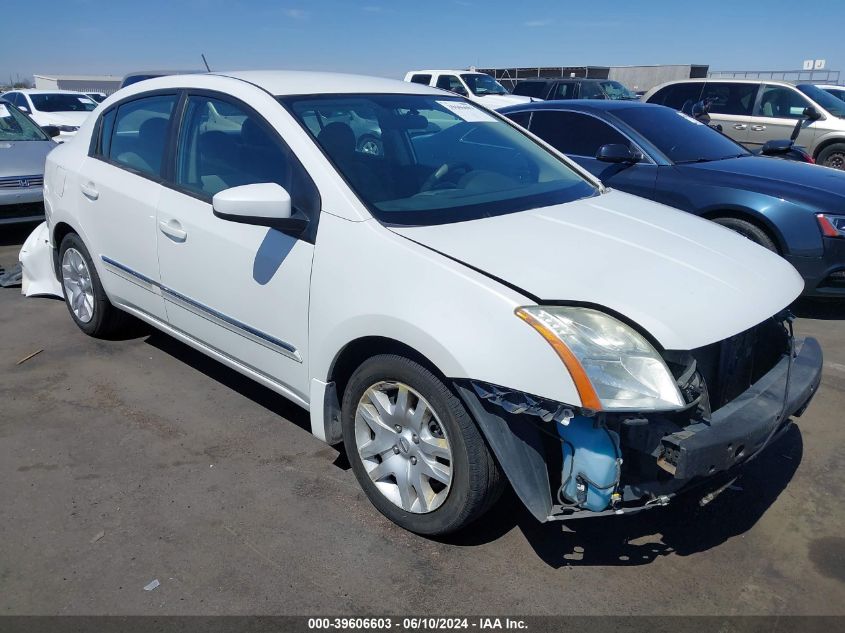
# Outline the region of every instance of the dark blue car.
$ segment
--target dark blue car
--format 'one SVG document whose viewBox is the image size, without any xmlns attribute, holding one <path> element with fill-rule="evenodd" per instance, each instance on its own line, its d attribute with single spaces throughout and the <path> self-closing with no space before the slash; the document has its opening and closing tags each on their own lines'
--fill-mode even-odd
<svg viewBox="0 0 845 633">
<path fill-rule="evenodd" d="M 583 101 L 535 102 L 499 110 L 580 164 L 611 187 L 675 207 L 713 220 L 784 256 L 805 278 L 805 296 L 845 297 L 845 172 L 814 165 L 751 155 L 747 150 L 714 129 L 664 106 L 633 102 Z"/>
</svg>

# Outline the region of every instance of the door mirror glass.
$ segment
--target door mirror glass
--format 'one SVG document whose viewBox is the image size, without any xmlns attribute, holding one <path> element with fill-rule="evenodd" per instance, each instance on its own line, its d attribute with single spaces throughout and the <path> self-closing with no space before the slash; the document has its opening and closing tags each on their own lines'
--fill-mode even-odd
<svg viewBox="0 0 845 633">
<path fill-rule="evenodd" d="M 285 231 L 302 231 L 308 222 L 304 217 L 293 217 L 291 198 L 286 189 L 275 183 L 257 183 L 224 189 L 213 196 L 212 205 L 214 216 L 229 221 L 269 227 Z"/>
<path fill-rule="evenodd" d="M 620 144 L 608 144 L 600 146 L 596 154 L 596 159 L 604 162 L 613 163 L 635 163 L 641 160 L 641 156 L 637 153 L 633 151 L 628 146 Z"/>
</svg>

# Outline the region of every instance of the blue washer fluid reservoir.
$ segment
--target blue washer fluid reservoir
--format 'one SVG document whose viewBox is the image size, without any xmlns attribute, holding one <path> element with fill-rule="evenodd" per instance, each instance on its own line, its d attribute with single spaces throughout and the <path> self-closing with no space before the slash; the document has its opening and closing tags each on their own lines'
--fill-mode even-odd
<svg viewBox="0 0 845 633">
<path fill-rule="evenodd" d="M 603 427 L 595 427 L 593 419 L 581 416 L 575 416 L 569 420 L 568 424 L 557 423 L 558 432 L 562 440 L 563 461 L 562 484 L 562 497 L 569 502 L 589 510 L 598 512 L 607 509 L 611 501 L 611 497 L 619 482 L 621 463 L 618 434 Z"/>
</svg>

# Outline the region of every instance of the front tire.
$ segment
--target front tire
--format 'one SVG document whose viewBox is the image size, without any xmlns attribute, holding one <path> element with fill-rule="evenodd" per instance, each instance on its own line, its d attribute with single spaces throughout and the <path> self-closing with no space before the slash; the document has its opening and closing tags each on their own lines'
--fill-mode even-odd
<svg viewBox="0 0 845 633">
<path fill-rule="evenodd" d="M 379 355 L 366 361 L 354 372 L 345 389 L 342 406 L 343 437 L 348 458 L 356 477 L 369 499 L 380 512 L 399 526 L 419 534 L 440 535 L 459 530 L 480 517 L 498 499 L 503 483 L 500 472 L 480 432 L 461 402 L 436 375 L 418 363 L 398 355 Z"/>
<path fill-rule="evenodd" d="M 90 336 L 101 338 L 114 334 L 125 326 L 128 315 L 112 306 L 106 295 L 87 249 L 79 236 L 74 233 L 70 233 L 62 240 L 59 251 L 60 273 L 64 299 L 69 312 L 76 325 L 84 332 Z"/>
<path fill-rule="evenodd" d="M 816 159 L 817 164 L 840 170 L 845 170 L 845 143 L 834 143 L 824 148 L 818 155 Z"/>
<path fill-rule="evenodd" d="M 765 231 L 752 223 L 741 219 L 730 217 L 722 217 L 718 218 L 712 218 L 714 222 L 732 230 L 755 243 L 773 252 L 778 253 L 777 246 Z"/>
</svg>

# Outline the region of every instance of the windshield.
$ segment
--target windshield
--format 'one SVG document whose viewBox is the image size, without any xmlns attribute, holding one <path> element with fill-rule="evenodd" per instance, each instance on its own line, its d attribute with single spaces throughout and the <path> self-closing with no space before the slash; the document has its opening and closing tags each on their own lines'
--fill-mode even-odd
<svg viewBox="0 0 845 633">
<path fill-rule="evenodd" d="M 508 94 L 505 88 L 489 75 L 478 73 L 462 74 L 461 77 L 467 85 L 470 90 L 477 96 L 481 96 L 493 94 Z"/>
<path fill-rule="evenodd" d="M 643 107 L 632 106 L 612 111 L 614 115 L 632 128 L 660 150 L 668 159 L 676 164 L 712 161 L 751 155 L 744 148 L 708 125 L 695 120 L 684 114 L 663 106 Z"/>
<path fill-rule="evenodd" d="M 610 100 L 636 100 L 638 99 L 637 95 L 620 83 L 615 81 L 605 81 L 600 84 Z"/>
<path fill-rule="evenodd" d="M 845 87 L 841 88 L 825 88 L 825 91 L 841 100 L 845 101 Z"/>
<path fill-rule="evenodd" d="M 30 93 L 29 96 L 32 101 L 35 110 L 43 112 L 89 112 L 94 110 L 97 105 L 91 98 L 83 94 L 65 93 L 42 93 L 36 94 Z"/>
<path fill-rule="evenodd" d="M 15 107 L 8 103 L 0 102 L 0 141 L 45 141 L 50 138 L 33 122 Z"/>
<path fill-rule="evenodd" d="M 328 95 L 317 97 L 284 97 L 279 99 L 303 125 L 375 217 L 386 223 L 406 225 L 442 224 L 505 214 L 567 202 L 597 194 L 597 189 L 559 159 L 512 126 L 466 100 L 439 96 L 402 94 L 378 95 Z"/>
<path fill-rule="evenodd" d="M 840 118 L 845 118 L 845 102 L 812 84 L 802 84 L 796 86 L 798 90 L 805 94 L 831 114 Z"/>
</svg>

